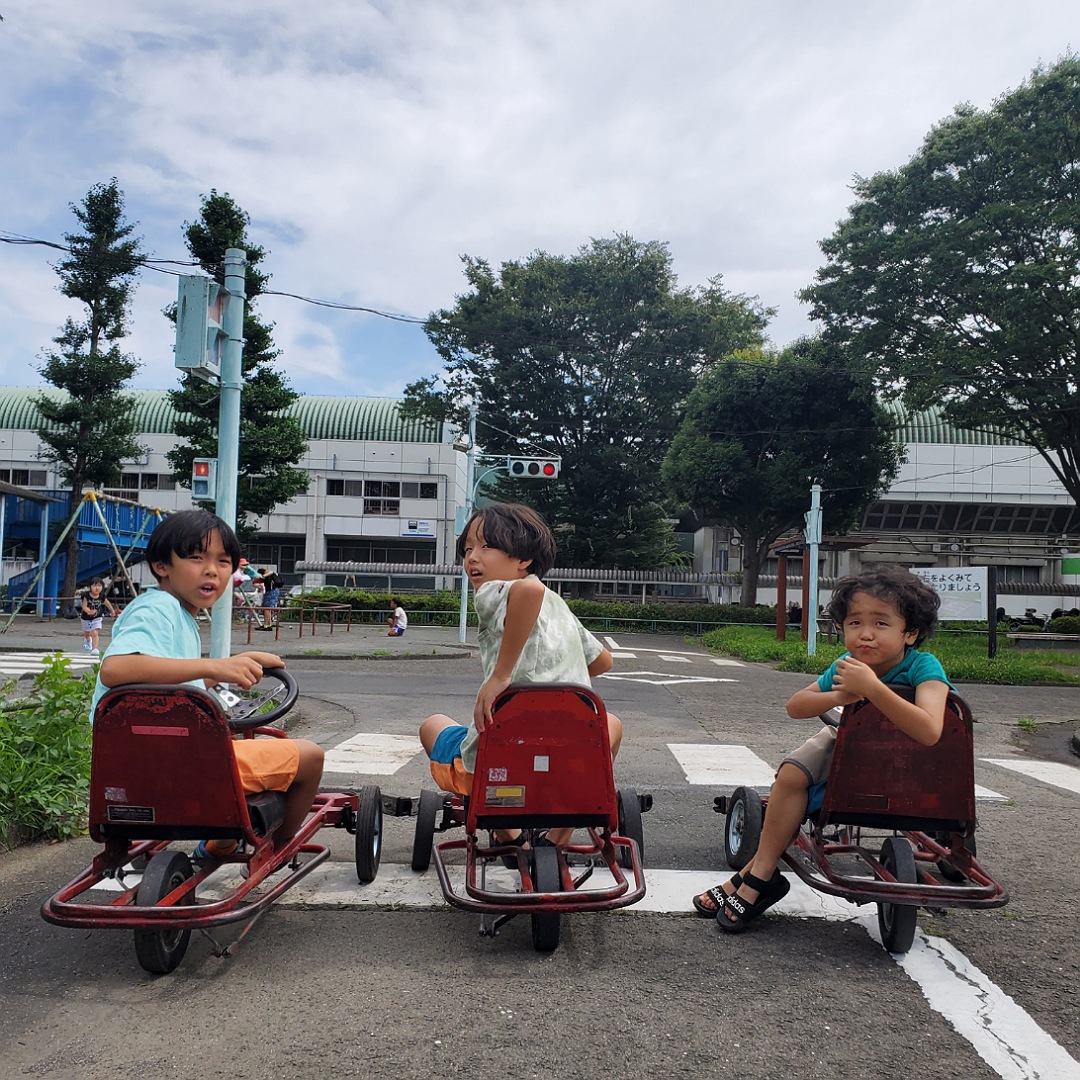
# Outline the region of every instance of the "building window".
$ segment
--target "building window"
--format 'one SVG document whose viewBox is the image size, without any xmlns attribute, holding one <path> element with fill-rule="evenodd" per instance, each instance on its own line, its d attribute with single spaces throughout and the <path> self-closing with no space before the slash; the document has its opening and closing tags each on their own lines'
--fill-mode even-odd
<svg viewBox="0 0 1080 1080">
<path fill-rule="evenodd" d="M 401 498 L 433 500 L 438 498 L 438 485 L 434 482 L 403 482 L 400 486 Z"/>
<path fill-rule="evenodd" d="M 29 469 L 0 469 L 0 481 L 23 487 L 46 487 L 46 471 Z"/>
<path fill-rule="evenodd" d="M 1007 565 L 996 567 L 996 574 L 998 583 L 1008 582 L 1030 584 L 1038 584 L 1041 579 L 1039 566 L 1033 565 Z"/>
<path fill-rule="evenodd" d="M 163 474 L 146 473 L 140 475 L 140 486 L 142 490 L 170 491 L 175 490 L 176 485 L 174 480 L 171 475 Z"/>
</svg>

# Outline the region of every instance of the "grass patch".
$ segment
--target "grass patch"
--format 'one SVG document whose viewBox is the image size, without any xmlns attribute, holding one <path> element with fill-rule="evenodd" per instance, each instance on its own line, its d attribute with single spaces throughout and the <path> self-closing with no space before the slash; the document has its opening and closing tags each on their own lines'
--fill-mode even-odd
<svg viewBox="0 0 1080 1080">
<path fill-rule="evenodd" d="M 1068 669 L 1080 669 L 1080 654 L 1047 650 L 1018 649 L 1010 642 L 999 642 L 998 655 L 992 660 L 987 657 L 987 640 L 984 634 L 946 633 L 935 637 L 923 648 L 937 656 L 952 681 L 1008 685 L 1080 685 L 1080 676 Z M 774 627 L 730 626 L 707 632 L 702 639 L 706 646 L 720 654 L 756 663 L 770 663 L 779 670 L 818 675 L 845 651 L 842 646 L 818 639 L 816 656 L 807 656 L 806 643 L 793 634 L 783 643 L 776 640 Z"/>
<path fill-rule="evenodd" d="M 309 657 L 323 657 L 324 651 L 320 648 L 303 650 L 302 655 Z"/>
</svg>

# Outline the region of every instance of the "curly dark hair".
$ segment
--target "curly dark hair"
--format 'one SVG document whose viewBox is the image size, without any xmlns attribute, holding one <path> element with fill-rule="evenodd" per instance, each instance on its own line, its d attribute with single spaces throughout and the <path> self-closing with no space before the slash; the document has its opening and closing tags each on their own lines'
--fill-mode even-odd
<svg viewBox="0 0 1080 1080">
<path fill-rule="evenodd" d="M 838 626 L 843 626 L 851 600 L 855 593 L 862 592 L 893 604 L 904 621 L 906 631 L 917 631 L 915 646 L 919 646 L 932 635 L 936 627 L 940 597 L 925 581 L 902 566 L 883 564 L 863 569 L 858 575 L 842 578 L 834 588 L 828 608 L 829 615 Z"/>
<path fill-rule="evenodd" d="M 511 503 L 494 503 L 473 511 L 457 541 L 456 551 L 459 561 L 463 560 L 466 538 L 474 522 L 479 522 L 486 544 L 519 559 L 532 561 L 528 571 L 540 578 L 554 565 L 557 549 L 554 535 L 542 516 L 529 506 Z"/>
</svg>

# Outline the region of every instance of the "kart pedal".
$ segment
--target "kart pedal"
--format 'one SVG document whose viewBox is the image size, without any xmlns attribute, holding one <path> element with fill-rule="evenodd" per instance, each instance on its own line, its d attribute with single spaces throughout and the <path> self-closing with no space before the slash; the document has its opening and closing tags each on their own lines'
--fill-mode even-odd
<svg viewBox="0 0 1080 1080">
<path fill-rule="evenodd" d="M 715 813 L 726 814 L 727 812 L 727 796 L 718 796 L 714 798 L 714 804 L 713 809 Z"/>
<path fill-rule="evenodd" d="M 650 793 L 638 793 L 639 810 L 642 814 L 648 812 L 652 809 L 653 803 L 653 795 Z"/>
</svg>

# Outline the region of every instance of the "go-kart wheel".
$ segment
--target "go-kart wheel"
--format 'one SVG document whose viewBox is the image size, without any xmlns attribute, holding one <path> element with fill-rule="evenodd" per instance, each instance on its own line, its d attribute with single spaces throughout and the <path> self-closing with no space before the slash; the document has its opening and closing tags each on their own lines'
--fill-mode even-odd
<svg viewBox="0 0 1080 1080">
<path fill-rule="evenodd" d="M 420 794 L 415 830 L 411 864 L 413 871 L 424 872 L 429 868 L 437 817 L 443 806 L 444 798 L 442 793 L 427 789 L 423 789 Z"/>
<path fill-rule="evenodd" d="M 534 849 L 533 856 L 533 873 L 534 885 L 538 893 L 549 893 L 561 891 L 561 879 L 556 848 L 549 846 L 541 846 Z M 531 927 L 534 949 L 539 952 L 552 952 L 558 947 L 560 938 L 560 913 L 533 913 L 531 917 Z"/>
<path fill-rule="evenodd" d="M 181 852 L 165 850 L 151 858 L 137 888 L 135 903 L 139 906 L 154 906 L 193 875 L 193 869 L 188 856 Z M 134 941 L 137 960 L 144 970 L 151 973 L 164 974 L 171 972 L 178 966 L 186 952 L 190 937 L 190 930 L 134 930 Z M 194 903 L 193 893 L 188 893 L 181 903 L 187 905 Z"/>
<path fill-rule="evenodd" d="M 632 788 L 620 788 L 617 793 L 619 835 L 635 841 L 638 845 L 639 859 L 644 867 L 644 845 L 643 826 L 639 800 L 636 790 Z M 633 866 L 629 850 L 620 847 L 617 851 L 617 864 L 625 869 Z"/>
<path fill-rule="evenodd" d="M 226 692 L 218 690 L 218 696 L 223 702 L 227 711 L 227 719 L 230 730 L 237 732 L 271 724 L 280 719 L 292 709 L 298 697 L 299 687 L 292 675 L 282 668 L 266 668 L 262 680 L 247 691 L 230 686 Z"/>
<path fill-rule="evenodd" d="M 725 822 L 724 841 L 725 858 L 728 866 L 735 870 L 740 870 L 746 865 L 757 850 L 762 830 L 764 814 L 761 797 L 754 788 L 738 787 L 729 799 Z"/>
<path fill-rule="evenodd" d="M 361 788 L 359 807 L 356 818 L 355 841 L 355 858 L 358 880 L 365 884 L 374 880 L 377 875 L 381 857 L 381 849 L 383 822 L 383 812 L 381 790 L 376 784 Z"/>
<path fill-rule="evenodd" d="M 938 871 L 945 880 L 952 883 L 962 883 L 967 879 L 963 872 L 957 869 L 944 860 L 938 860 L 937 865 Z M 964 846 L 972 857 L 976 857 L 977 848 L 976 838 L 973 834 L 965 839 Z M 935 838 L 943 847 L 949 847 L 952 839 L 949 833 L 936 833 Z"/>
<path fill-rule="evenodd" d="M 883 945 L 890 953 L 903 954 L 910 949 L 914 939 L 917 924 L 918 906 L 878 902 L 878 923 Z M 881 864 L 900 882 L 914 884 L 918 881 L 913 851 L 907 839 L 900 836 L 886 837 L 883 842 L 880 855 Z"/>
</svg>

